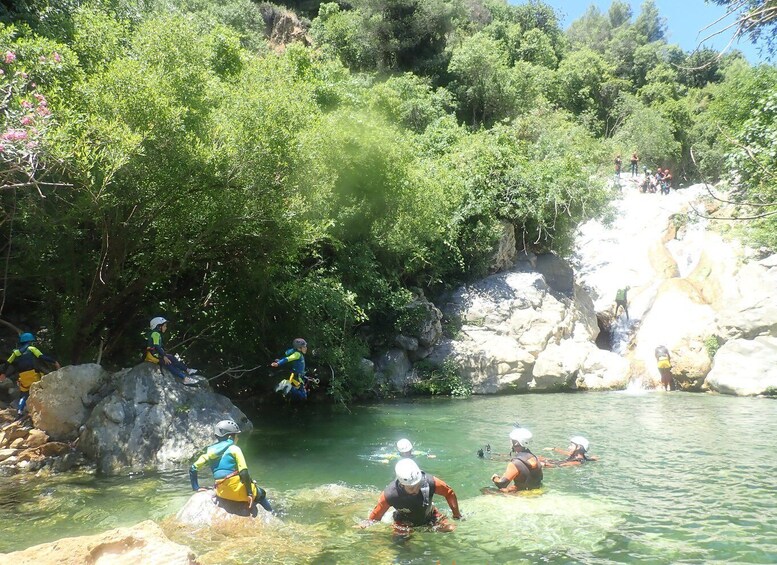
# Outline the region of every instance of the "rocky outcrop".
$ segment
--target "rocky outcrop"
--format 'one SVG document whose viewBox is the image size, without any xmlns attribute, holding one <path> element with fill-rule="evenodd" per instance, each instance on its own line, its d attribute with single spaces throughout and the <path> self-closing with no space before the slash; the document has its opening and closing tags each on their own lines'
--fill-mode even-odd
<svg viewBox="0 0 777 565">
<path fill-rule="evenodd" d="M 284 49 L 287 44 L 294 42 L 300 42 L 308 47 L 312 43 L 308 34 L 307 25 L 302 22 L 295 13 L 273 4 L 269 3 L 261 3 L 259 8 L 265 23 L 266 28 L 265 33 L 271 45 L 279 50 Z"/>
<path fill-rule="evenodd" d="M 88 419 L 80 436 L 80 447 L 87 456 L 97 464 L 98 470 L 106 474 L 171 468 L 187 463 L 196 453 L 213 440 L 213 425 L 221 419 L 234 419 L 245 432 L 253 428 L 247 417 L 225 397 L 202 387 L 187 387 L 166 373 L 162 373 L 157 366 L 149 363 L 142 363 L 121 375 L 116 384 L 116 390 L 97 404 Z"/>
<path fill-rule="evenodd" d="M 115 529 L 97 535 L 65 538 L 49 543 L 37 545 L 21 551 L 0 555 L 0 562 L 18 565 L 135 565 L 197 565 L 196 557 L 188 547 L 172 542 L 165 536 L 160 527 L 151 521 L 146 521 L 132 527 Z"/>
<path fill-rule="evenodd" d="M 22 421 L 15 421 L 16 411 L 12 409 L 0 410 L 0 421 L 3 425 L 0 435 L 0 475 L 6 476 L 24 472 L 37 472 L 44 468 L 56 472 L 62 472 L 86 464 L 85 460 L 72 444 L 54 441 L 42 430 L 29 427 L 28 420 Z"/>
<path fill-rule="evenodd" d="M 761 336 L 751 340 L 743 339 L 731 340 L 724 344 L 716 353 L 712 369 L 706 378 L 706 383 L 710 389 L 726 394 L 730 394 L 742 396 L 751 396 L 768 394 L 777 397 L 777 341 L 777 337 L 769 336 Z"/>
<path fill-rule="evenodd" d="M 493 272 L 499 272 L 511 269 L 514 265 L 517 258 L 517 252 L 515 230 L 514 225 L 510 222 L 502 221 L 502 235 L 497 246 L 497 249 L 492 260 L 491 268 Z"/>
<path fill-rule="evenodd" d="M 176 515 L 176 519 L 178 523 L 196 528 L 208 526 L 219 526 L 246 523 L 254 527 L 260 527 L 267 524 L 281 524 L 280 520 L 265 510 L 261 506 L 257 506 L 258 513 L 257 518 L 240 516 L 230 513 L 215 504 L 215 493 L 211 490 L 194 493 Z"/>
<path fill-rule="evenodd" d="M 97 364 L 84 364 L 86 365 L 68 366 L 45 376 L 31 387 L 28 410 L 35 427 L 44 431 L 53 439 L 60 441 L 71 441 L 77 438 L 81 427 L 85 422 L 93 408 L 100 399 L 100 390 L 108 385 L 110 374 Z"/>
</svg>

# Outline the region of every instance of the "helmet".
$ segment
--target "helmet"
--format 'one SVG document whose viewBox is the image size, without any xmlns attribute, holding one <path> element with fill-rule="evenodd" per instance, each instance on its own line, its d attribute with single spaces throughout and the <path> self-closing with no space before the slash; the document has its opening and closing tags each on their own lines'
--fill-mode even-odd
<svg viewBox="0 0 777 565">
<path fill-rule="evenodd" d="M 214 429 L 216 437 L 224 437 L 228 435 L 241 433 L 239 426 L 232 420 L 222 420 L 216 424 Z"/>
<path fill-rule="evenodd" d="M 510 439 L 525 448 L 532 437 L 532 433 L 528 429 L 524 428 L 515 428 L 509 435 Z"/>
<path fill-rule="evenodd" d="M 151 330 L 155 329 L 159 326 L 167 322 L 166 318 L 159 316 L 161 317 L 156 317 L 152 318 L 149 324 Z"/>
<path fill-rule="evenodd" d="M 19 340 L 18 340 L 20 344 L 29 343 L 35 341 L 35 337 L 34 334 L 27 332 L 19 334 Z"/>
<path fill-rule="evenodd" d="M 422 472 L 416 463 L 411 459 L 402 459 L 396 464 L 395 469 L 396 476 L 401 485 L 408 486 L 416 486 L 422 481 Z"/>
<path fill-rule="evenodd" d="M 580 447 L 585 452 L 587 452 L 589 447 L 589 441 L 585 438 L 581 436 L 574 436 L 569 439 L 570 443 L 574 444 Z"/>
<path fill-rule="evenodd" d="M 397 450 L 401 453 L 406 453 L 412 451 L 413 447 L 412 443 L 407 439 L 402 438 L 396 444 Z"/>
<path fill-rule="evenodd" d="M 307 347 L 307 342 L 302 338 L 297 338 L 293 340 L 293 347 L 298 349 L 303 347 Z"/>
</svg>

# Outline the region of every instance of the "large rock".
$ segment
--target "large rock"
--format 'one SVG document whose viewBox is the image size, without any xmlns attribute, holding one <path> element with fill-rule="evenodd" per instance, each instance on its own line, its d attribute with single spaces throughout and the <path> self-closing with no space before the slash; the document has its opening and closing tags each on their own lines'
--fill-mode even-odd
<svg viewBox="0 0 777 565">
<path fill-rule="evenodd" d="M 533 378 L 533 388 L 539 391 L 561 390 L 575 387 L 578 374 L 581 366 L 587 355 L 587 348 L 585 344 L 570 340 L 566 340 L 559 344 L 549 344 L 544 351 L 540 353 L 533 368 L 532 374 Z"/>
<path fill-rule="evenodd" d="M 188 547 L 172 542 L 165 536 L 160 527 L 151 521 L 146 521 L 132 527 L 115 529 L 97 535 L 66 538 L 53 542 L 34 546 L 22 551 L 5 554 L 0 554 L 0 562 L 17 565 L 160 565 L 197 565 L 196 557 Z"/>
<path fill-rule="evenodd" d="M 582 390 L 620 390 L 625 388 L 628 383 L 628 361 L 616 353 L 594 347 L 589 349 L 580 369 L 577 380 L 577 387 Z"/>
<path fill-rule="evenodd" d="M 80 427 L 84 424 L 96 402 L 95 394 L 109 379 L 109 373 L 96 364 L 84 364 L 86 365 L 68 366 L 48 374 L 31 387 L 28 409 L 35 427 L 45 431 L 52 439 L 63 441 L 73 440 L 78 436 Z"/>
<path fill-rule="evenodd" d="M 760 335 L 777 336 L 777 295 L 774 291 L 777 287 L 777 268 L 773 267 L 768 268 L 758 263 L 750 263 L 745 265 L 737 272 L 735 280 L 736 288 L 726 295 L 725 303 L 721 307 L 718 318 L 718 324 L 721 336 L 725 339 L 735 339 L 739 338 L 750 339 Z"/>
<path fill-rule="evenodd" d="M 382 354 L 377 360 L 375 364 L 377 380 L 390 384 L 393 389 L 397 391 L 405 391 L 409 383 L 409 379 L 411 376 L 412 365 L 405 350 L 401 349 L 391 349 Z"/>
<path fill-rule="evenodd" d="M 497 272 L 508 270 L 514 266 L 517 256 L 516 238 L 514 225 L 510 222 L 502 221 L 502 235 L 498 244 L 496 252 L 492 261 L 492 271 Z"/>
<path fill-rule="evenodd" d="M 116 391 L 98 404 L 87 421 L 80 437 L 80 447 L 89 458 L 96 462 L 99 471 L 108 474 L 124 472 L 172 468 L 186 463 L 197 453 L 213 441 L 213 425 L 223 419 L 231 419 L 237 422 L 244 431 L 251 431 L 252 425 L 245 415 L 226 398 L 207 389 L 186 387 L 167 373 L 162 373 L 157 366 L 149 363 L 142 363 L 126 373 L 116 385 Z"/>
<path fill-rule="evenodd" d="M 247 523 L 252 526 L 258 526 L 275 523 L 280 524 L 280 520 L 259 506 L 257 507 L 258 513 L 257 518 L 240 516 L 230 513 L 215 504 L 215 496 L 212 490 L 194 493 L 176 515 L 176 519 L 179 523 L 196 528 L 208 526 L 231 524 L 240 524 Z"/>
<path fill-rule="evenodd" d="M 716 353 L 712 369 L 706 379 L 706 383 L 711 389 L 722 393 L 743 396 L 751 396 L 765 394 L 777 395 L 777 338 L 770 336 L 762 336 L 751 340 L 739 339 L 728 341 Z"/>
</svg>

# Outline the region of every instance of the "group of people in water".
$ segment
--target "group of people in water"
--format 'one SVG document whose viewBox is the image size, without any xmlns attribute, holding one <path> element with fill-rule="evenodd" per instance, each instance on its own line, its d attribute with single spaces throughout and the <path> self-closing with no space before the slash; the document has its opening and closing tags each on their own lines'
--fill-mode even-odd
<svg viewBox="0 0 777 565">
<path fill-rule="evenodd" d="M 643 179 L 639 186 L 640 193 L 654 193 L 669 194 L 671 189 L 672 175 L 669 169 L 658 167 L 655 172 L 643 166 Z M 638 168 L 640 159 L 635 151 L 630 158 L 630 172 L 632 178 L 638 176 Z M 616 178 L 620 179 L 622 168 L 622 159 L 619 153 L 614 160 Z"/>
<path fill-rule="evenodd" d="M 380 521 L 389 510 L 393 508 L 393 527 L 395 535 L 406 536 L 414 528 L 427 526 L 439 531 L 449 532 L 456 528 L 433 504 L 433 496 L 438 495 L 445 497 L 454 520 L 462 519 L 462 515 L 455 492 L 445 481 L 422 470 L 414 458 L 419 455 L 408 438 L 397 441 L 397 462 L 394 469 L 395 478 L 385 487 L 367 518 L 355 527 L 366 528 Z M 257 485 L 250 477 L 242 451 L 237 445 L 240 428 L 233 420 L 222 420 L 215 425 L 214 432 L 217 441 L 208 447 L 192 465 L 189 472 L 192 491 L 209 490 L 200 486 L 197 473 L 206 466 L 210 467 L 214 480 L 214 503 L 228 512 L 242 516 L 258 516 L 258 505 L 269 512 L 273 511 L 265 490 Z M 598 459 L 588 454 L 590 442 L 582 436 L 573 436 L 567 449 L 549 448 L 563 455 L 564 459 L 556 460 L 533 454 L 528 446 L 533 434 L 527 429 L 518 425 L 509 434 L 511 449 L 507 455 L 489 452 L 489 458 L 497 457 L 506 461 L 507 465 L 503 474 L 492 474 L 491 481 L 494 486 L 484 488 L 483 493 L 511 494 L 539 489 L 543 480 L 543 468 L 575 466 Z M 486 454 L 479 449 L 478 456 L 483 458 Z"/>
</svg>

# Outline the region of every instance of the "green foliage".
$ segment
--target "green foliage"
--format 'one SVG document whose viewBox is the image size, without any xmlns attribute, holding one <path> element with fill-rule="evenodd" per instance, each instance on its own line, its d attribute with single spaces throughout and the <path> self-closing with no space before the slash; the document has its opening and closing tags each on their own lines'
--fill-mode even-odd
<svg viewBox="0 0 777 565">
<path fill-rule="evenodd" d="M 710 359 L 714 359 L 715 355 L 722 344 L 718 336 L 713 335 L 708 337 L 704 341 L 704 345 Z"/>
<path fill-rule="evenodd" d="M 412 390 L 417 394 L 436 396 L 469 397 L 472 393 L 472 386 L 461 377 L 455 364 L 450 361 L 446 361 L 441 368 L 422 361 L 415 366 L 416 370 L 420 378 L 420 380 L 412 385 Z"/>
</svg>

